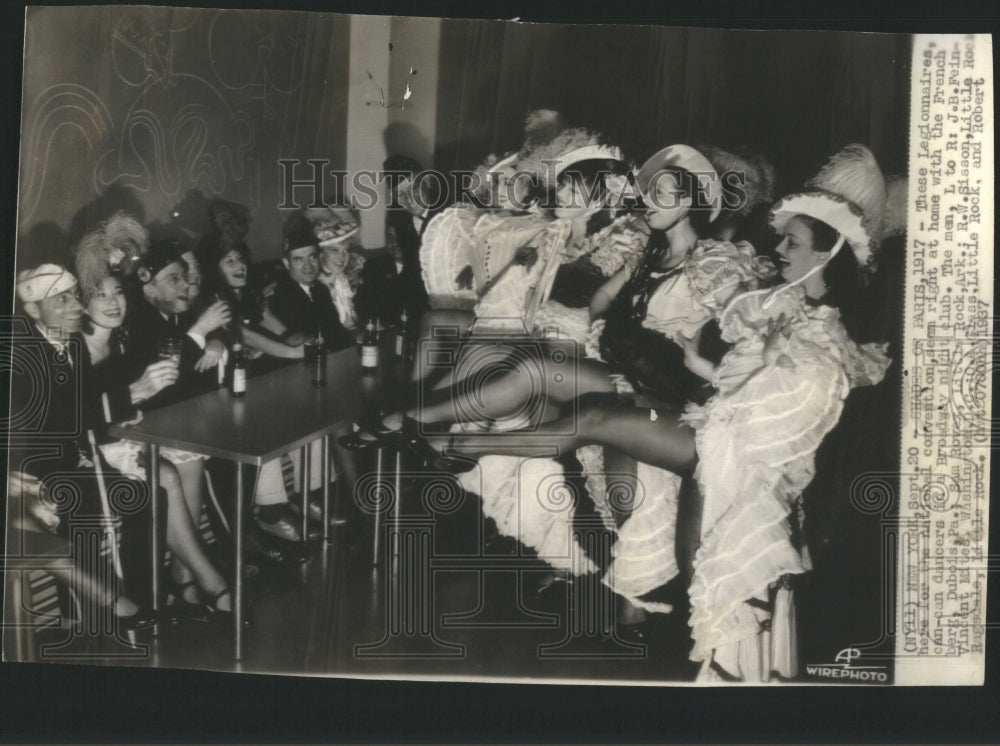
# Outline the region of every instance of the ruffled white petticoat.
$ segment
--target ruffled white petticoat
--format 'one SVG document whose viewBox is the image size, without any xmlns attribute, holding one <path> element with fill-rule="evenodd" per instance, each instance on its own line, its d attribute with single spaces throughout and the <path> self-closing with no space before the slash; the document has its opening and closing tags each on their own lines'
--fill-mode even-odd
<svg viewBox="0 0 1000 746">
<path fill-rule="evenodd" d="M 101 452 L 109 464 L 127 477 L 138 480 L 146 480 L 145 459 L 145 446 L 135 441 L 127 440 L 118 440 L 100 446 Z M 184 463 L 199 460 L 208 460 L 206 456 L 166 447 L 160 447 L 160 457 L 174 464 Z"/>
<path fill-rule="evenodd" d="M 699 463 L 696 474 L 703 498 L 702 538 L 690 591 L 693 646 L 691 659 L 707 661 L 702 674 L 765 681 L 772 670 L 784 676 L 795 675 L 792 608 L 788 594 L 781 594 L 773 614 L 768 611 L 769 591 L 780 579 L 809 570 L 808 560 L 793 543 L 790 519 L 814 473 L 814 453 L 825 436 L 837 423 L 850 387 L 880 381 L 890 360 L 875 346 L 859 347 L 848 339 L 835 308 L 806 306 L 801 288 L 790 288 L 773 295 L 747 294 L 724 313 L 721 322 L 723 337 L 736 344 L 717 369 L 715 384 L 719 393 L 703 407 L 690 406 L 684 418 L 695 428 Z M 778 363 L 763 366 L 761 332 L 779 314 L 789 319 L 789 335 Z"/>
</svg>

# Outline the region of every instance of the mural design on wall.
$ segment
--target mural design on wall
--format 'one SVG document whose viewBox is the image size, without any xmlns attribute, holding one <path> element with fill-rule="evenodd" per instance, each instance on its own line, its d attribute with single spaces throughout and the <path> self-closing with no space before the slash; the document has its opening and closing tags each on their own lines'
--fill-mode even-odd
<svg viewBox="0 0 1000 746">
<path fill-rule="evenodd" d="M 304 19 L 301 14 L 250 14 L 238 11 L 220 11 L 213 18 L 209 29 L 208 44 L 211 67 L 220 85 L 229 90 L 242 92 L 254 99 L 267 100 L 272 93 L 289 95 L 301 87 L 304 76 Z"/>
<path fill-rule="evenodd" d="M 21 200 L 21 220 L 30 219 L 40 203 L 52 160 L 51 154 L 57 139 L 68 128 L 83 136 L 92 152 L 104 145 L 109 138 L 113 125 L 111 113 L 100 97 L 89 88 L 75 84 L 65 83 L 51 86 L 43 91 L 36 101 L 34 114 L 26 131 L 30 138 L 26 148 L 27 157 L 22 165 L 24 173 Z"/>
<path fill-rule="evenodd" d="M 304 86 L 307 47 L 304 15 L 283 13 L 253 14 L 237 11 L 223 10 L 213 17 L 208 34 L 208 50 L 211 68 L 220 86 L 247 99 L 257 113 L 263 128 L 263 134 L 282 145 L 292 140 L 284 124 L 280 106 Z"/>
<path fill-rule="evenodd" d="M 234 182 L 249 180 L 251 198 L 259 202 L 259 185 L 253 182 L 259 174 L 259 163 L 251 153 L 256 141 L 255 124 L 247 112 L 232 109 L 226 99 L 208 82 L 198 76 L 173 73 L 167 86 L 155 80 L 139 95 L 126 116 L 117 146 L 104 153 L 95 168 L 95 188 L 99 192 L 116 181 L 142 193 L 155 189 L 170 198 L 175 198 L 188 189 L 197 188 L 212 194 L 221 194 Z"/>
<path fill-rule="evenodd" d="M 175 70 L 177 36 L 190 28 L 190 24 L 177 29 L 168 26 L 154 27 L 148 17 L 125 18 L 117 23 L 112 35 L 112 55 L 118 77 L 131 86 L 143 86 L 126 114 L 117 145 L 102 156 L 95 168 L 94 184 L 98 192 L 116 182 L 141 192 L 157 190 L 173 201 L 188 189 L 197 188 L 211 194 L 221 194 L 234 182 L 248 181 L 250 200 L 259 204 L 259 164 L 252 153 L 256 138 L 255 125 L 249 113 L 232 107 L 224 95 L 204 77 Z"/>
<path fill-rule="evenodd" d="M 109 53 L 96 59 L 110 62 L 109 78 L 97 69 L 97 83 L 91 78 L 89 87 L 79 83 L 86 71 L 81 69 L 77 80 L 48 86 L 36 98 L 26 131 L 31 134 L 26 145 L 20 217 L 22 224 L 42 216 L 37 212 L 46 197 L 46 180 L 53 189 L 55 166 L 69 151 L 78 156 L 75 168 L 98 196 L 115 184 L 149 196 L 152 204 L 174 204 L 194 189 L 208 196 L 226 194 L 256 208 L 261 202 L 261 157 L 273 158 L 293 140 L 282 123 L 291 97 L 304 91 L 306 48 L 303 14 L 248 14 L 237 11 L 217 11 L 210 16 L 202 11 L 137 8 L 118 12 L 107 41 Z M 87 149 L 81 153 L 77 140 L 82 133 Z M 60 177 L 72 180 L 72 168 Z"/>
</svg>

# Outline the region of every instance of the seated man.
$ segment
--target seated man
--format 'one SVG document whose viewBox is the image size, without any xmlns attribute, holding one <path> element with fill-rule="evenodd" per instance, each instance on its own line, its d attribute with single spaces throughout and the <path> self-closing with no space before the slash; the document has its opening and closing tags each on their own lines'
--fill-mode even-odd
<svg viewBox="0 0 1000 746">
<path fill-rule="evenodd" d="M 319 240 L 313 220 L 308 211 L 300 210 L 289 216 L 284 227 L 285 240 L 283 264 L 287 272 L 278 275 L 268 306 L 271 312 L 290 334 L 322 335 L 325 348 L 332 352 L 355 346 L 355 337 L 344 328 L 328 288 L 320 281 Z M 348 432 L 346 425 L 344 431 L 331 435 L 332 450 L 337 469 L 339 489 L 351 495 L 356 479 L 356 469 L 352 454 L 340 448 L 336 438 Z M 312 444 L 311 458 L 312 468 L 309 490 L 313 494 L 309 509 L 311 517 L 320 518 L 322 511 L 318 493 L 322 486 L 320 479 L 321 445 L 318 441 Z M 299 451 L 290 454 L 295 470 L 297 483 L 302 484 Z M 292 499 L 292 505 L 297 507 L 298 501 Z"/>
<path fill-rule="evenodd" d="M 141 368 L 156 360 L 165 339 L 180 339 L 181 345 L 178 381 L 142 404 L 144 409 L 153 409 L 211 390 L 217 383 L 216 364 L 222 353 L 214 350 L 215 346 L 225 347 L 213 333 L 231 323 L 231 311 L 224 301 L 215 301 L 194 319 L 189 311 L 192 299 L 189 269 L 176 242 L 170 239 L 152 243 L 137 272 L 143 301 L 137 304 L 129 335 L 129 353 L 134 359 L 136 368 Z M 255 502 L 262 513 L 258 526 L 270 535 L 292 542 L 301 541 L 301 533 L 288 515 L 288 505 L 284 490 L 269 489 L 268 485 L 281 482 L 280 463 L 274 462 L 263 466 Z M 203 501 L 204 459 L 194 458 L 190 461 L 175 462 L 193 515 L 198 515 Z M 262 547 L 266 558 L 281 563 L 289 549 L 275 551 L 269 547 Z M 257 546 L 252 538 L 247 546 Z"/>
<path fill-rule="evenodd" d="M 142 302 L 137 303 L 130 324 L 128 351 L 137 368 L 143 368 L 158 359 L 163 342 L 168 339 L 180 340 L 180 375 L 176 383 L 145 402 L 143 408 L 149 410 L 182 400 L 210 389 L 216 382 L 215 364 L 221 355 L 221 343 L 216 339 L 208 339 L 208 335 L 230 322 L 232 313 L 224 302 L 218 301 L 210 305 L 197 318 L 191 319 L 190 309 L 193 300 L 188 279 L 189 267 L 181 255 L 181 249 L 175 241 L 168 239 L 152 243 L 148 251 L 140 260 L 137 276 L 141 284 Z M 212 353 L 210 366 L 203 362 L 206 352 Z"/>
<path fill-rule="evenodd" d="M 85 393 L 93 386 L 93 372 L 85 343 L 80 333 L 84 313 L 76 278 L 60 265 L 45 264 L 19 274 L 16 287 L 19 310 L 25 316 L 26 337 L 16 339 L 12 354 L 9 472 L 20 474 L 20 484 L 35 484 L 34 490 L 50 493 L 56 508 L 44 525 L 58 536 L 70 555 L 71 523 L 76 519 L 92 520 L 118 508 L 113 501 L 105 505 L 100 491 L 97 466 L 106 483 L 127 479 L 106 464 L 91 447 L 87 431 L 96 416 Z M 95 570 L 103 561 L 99 555 L 71 557 L 81 569 L 78 578 L 83 597 L 114 605 L 115 615 L 134 628 L 152 623 L 152 616 L 139 613 L 129 596 L 145 609 L 151 609 L 150 583 L 149 512 L 151 500 L 119 513 L 121 535 L 119 559 L 124 586 L 117 595 L 92 584 L 93 577 L 114 578 L 114 572 Z M 25 550 L 33 553 L 45 543 L 28 540 L 43 533 L 35 528 L 22 536 Z M 57 495 L 70 496 L 72 505 L 62 505 Z M 50 547 L 40 553 L 51 554 Z"/>
<path fill-rule="evenodd" d="M 343 326 L 329 290 L 319 279 L 319 241 L 312 225 L 303 210 L 291 215 L 285 224 L 285 236 L 283 264 L 288 273 L 278 274 L 273 293 L 269 300 L 269 309 L 290 334 L 321 334 L 328 350 L 335 351 L 352 346 L 356 342 Z"/>
</svg>

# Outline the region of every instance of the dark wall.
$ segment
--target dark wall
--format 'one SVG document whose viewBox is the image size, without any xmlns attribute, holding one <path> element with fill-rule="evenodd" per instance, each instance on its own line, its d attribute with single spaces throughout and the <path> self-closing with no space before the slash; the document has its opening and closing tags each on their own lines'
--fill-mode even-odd
<svg viewBox="0 0 1000 746">
<path fill-rule="evenodd" d="M 832 153 L 851 141 L 869 144 L 887 173 L 905 171 L 908 124 L 909 39 L 902 36 L 869 34 L 764 32 L 617 26 L 555 26 L 446 19 L 442 31 L 436 163 L 442 168 L 471 167 L 489 153 L 519 148 L 524 114 L 535 107 L 561 110 L 572 123 L 601 129 L 639 163 L 658 149 L 675 142 L 710 143 L 726 147 L 745 145 L 767 154 L 779 169 L 779 189 L 795 189 Z"/>
<path fill-rule="evenodd" d="M 350 20 L 344 16 L 158 8 L 105 7 L 101 8 L 30 8 L 27 17 L 19 220 L 20 264 L 63 256 L 69 243 L 117 208 L 132 211 L 155 232 L 191 237 L 205 229 L 205 201 L 217 195 L 249 205 L 255 217 L 249 238 L 255 256 L 274 256 L 278 251 L 281 221 L 278 158 L 329 158 L 335 167 L 344 167 Z"/>
</svg>

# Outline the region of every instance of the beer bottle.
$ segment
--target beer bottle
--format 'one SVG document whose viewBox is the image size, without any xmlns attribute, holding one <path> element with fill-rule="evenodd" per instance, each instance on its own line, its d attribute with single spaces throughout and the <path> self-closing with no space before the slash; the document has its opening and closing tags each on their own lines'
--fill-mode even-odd
<svg viewBox="0 0 1000 746">
<path fill-rule="evenodd" d="M 405 344 L 408 324 L 408 318 L 405 307 L 400 314 L 395 343 L 395 352 L 398 357 L 403 358 L 406 348 Z"/>
<path fill-rule="evenodd" d="M 326 381 L 326 363 L 327 359 L 324 347 L 324 339 L 321 331 L 317 331 L 317 335 L 313 339 L 314 346 L 310 368 L 310 376 L 312 385 L 324 385 Z"/>
<path fill-rule="evenodd" d="M 362 372 L 366 374 L 373 374 L 377 371 L 379 354 L 378 339 L 374 318 L 369 318 L 366 323 L 364 332 L 362 338 L 362 347 L 361 362 Z"/>
<path fill-rule="evenodd" d="M 247 380 L 246 362 L 243 351 L 242 341 L 238 340 L 233 344 L 231 352 L 232 358 L 232 362 L 229 388 L 231 396 L 238 398 L 245 396 Z"/>
</svg>

